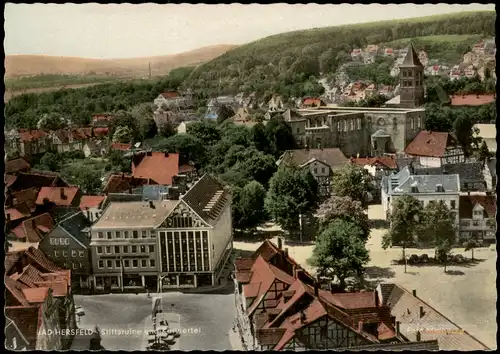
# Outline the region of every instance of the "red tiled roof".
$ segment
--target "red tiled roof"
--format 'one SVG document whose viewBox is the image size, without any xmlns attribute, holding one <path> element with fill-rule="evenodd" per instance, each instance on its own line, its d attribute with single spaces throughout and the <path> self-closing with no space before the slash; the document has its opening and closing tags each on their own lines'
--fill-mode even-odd
<svg viewBox="0 0 500 354">
<path fill-rule="evenodd" d="M 319 107 L 319 106 L 323 105 L 323 103 L 321 99 L 315 98 L 306 98 L 302 104 L 304 106 L 315 106 Z"/>
<path fill-rule="evenodd" d="M 16 273 L 10 276 L 16 281 L 20 282 L 29 287 L 36 287 L 36 283 L 40 281 L 43 281 L 43 279 L 40 275 L 40 271 L 34 267 L 30 264 L 28 264 L 28 265 L 24 267 L 22 273 L 20 274 Z"/>
<path fill-rule="evenodd" d="M 36 202 L 37 205 L 44 205 L 44 199 L 47 199 L 51 202 L 59 206 L 70 206 L 79 191 L 79 187 L 42 187 L 38 195 Z"/>
<path fill-rule="evenodd" d="M 286 284 L 290 285 L 294 282 L 294 278 L 290 276 L 281 270 L 266 262 L 263 257 L 259 256 L 255 261 L 252 267 L 252 276 L 249 284 L 260 284 L 258 291 L 255 295 L 256 298 L 252 304 L 247 310 L 249 314 L 252 314 L 262 300 L 262 298 L 268 291 L 271 285 L 277 280 L 278 280 Z"/>
<path fill-rule="evenodd" d="M 27 286 L 23 284 L 18 282 L 10 277 L 6 275 L 4 275 L 4 284 L 6 288 L 12 295 L 20 304 L 22 306 L 29 306 L 29 304 L 25 297 L 22 290 L 27 288 Z"/>
<path fill-rule="evenodd" d="M 357 165 L 362 166 L 379 164 L 384 166 L 390 169 L 397 169 L 396 159 L 394 157 L 390 156 L 380 156 L 382 157 L 378 157 L 356 158 L 351 158 L 351 162 Z"/>
<path fill-rule="evenodd" d="M 152 152 L 151 155 L 145 155 L 137 165 L 132 164 L 132 173 L 135 178 L 149 178 L 161 185 L 172 185 L 172 177 L 179 173 L 179 154 L 175 153 L 168 154 L 160 152 Z"/>
<path fill-rule="evenodd" d="M 28 131 L 20 130 L 19 133 L 20 140 L 23 142 L 29 142 L 37 140 L 41 138 L 48 137 L 48 133 L 44 131 L 40 130 L 32 130 Z"/>
<path fill-rule="evenodd" d="M 108 135 L 109 129 L 110 128 L 102 127 L 98 127 L 100 128 L 95 128 L 93 129 L 93 133 L 95 137 L 100 137 Z"/>
<path fill-rule="evenodd" d="M 53 228 L 55 224 L 52 218 L 49 213 L 45 213 L 23 221 L 18 227 L 13 230 L 13 233 L 19 238 L 27 241 L 28 242 L 40 242 L 45 234 Z"/>
<path fill-rule="evenodd" d="M 251 270 L 252 266 L 253 266 L 254 260 L 253 258 L 237 258 L 234 263 L 236 271 L 240 271 Z"/>
<path fill-rule="evenodd" d="M 377 307 L 375 296 L 375 292 L 364 292 L 342 293 L 333 293 L 325 291 L 321 293 L 322 298 L 327 301 L 340 308 L 347 309 L 345 310 L 352 309 L 373 308 Z"/>
<path fill-rule="evenodd" d="M 259 293 L 261 283 L 250 283 L 252 284 L 247 284 L 243 285 L 243 293 L 246 298 L 256 298 Z"/>
<path fill-rule="evenodd" d="M 163 97 L 168 99 L 169 98 L 173 98 L 180 97 L 180 95 L 176 92 L 171 91 L 169 92 L 165 92 L 160 94 L 163 96 Z"/>
<path fill-rule="evenodd" d="M 103 202 L 106 197 L 104 196 L 82 196 L 82 197 L 80 201 L 80 208 L 81 210 L 85 210 L 87 208 L 97 208 Z"/>
<path fill-rule="evenodd" d="M 23 204 L 25 205 L 29 208 L 32 213 L 36 207 L 36 202 L 38 195 L 38 189 L 36 188 L 29 188 L 27 189 L 12 193 L 12 198 L 11 202 L 14 207 L 18 205 Z"/>
<path fill-rule="evenodd" d="M 495 95 L 458 95 L 454 96 L 451 96 L 451 106 L 476 106 L 488 104 L 492 103 L 496 101 Z"/>
<path fill-rule="evenodd" d="M 444 155 L 446 147 L 451 145 L 455 142 L 452 137 L 449 133 L 443 132 L 421 131 L 417 135 L 408 145 L 405 150 L 405 153 L 409 155 L 419 156 L 436 157 L 441 157 Z"/>
<path fill-rule="evenodd" d="M 111 175 L 108 179 L 107 183 L 104 189 L 104 193 L 114 193 L 129 192 L 130 189 L 139 187 L 143 185 L 147 185 L 156 184 L 155 182 L 147 178 L 137 178 L 133 176 L 121 175 Z"/>
<path fill-rule="evenodd" d="M 49 288 L 47 287 L 37 287 L 33 288 L 27 288 L 23 289 L 23 294 L 27 300 L 30 304 L 37 303 L 43 303 L 46 298 L 48 294 Z"/>
<path fill-rule="evenodd" d="M 27 203 L 23 203 L 15 206 L 11 208 L 5 209 L 6 218 L 8 214 L 9 216 L 11 221 L 13 221 L 25 218 L 30 216 L 31 212 L 30 208 L 25 204 Z"/>
<path fill-rule="evenodd" d="M 130 149 L 132 146 L 132 144 L 126 143 L 113 143 L 111 146 L 112 149 L 116 150 L 125 151 L 130 150 Z"/>
<path fill-rule="evenodd" d="M 39 266 L 45 271 L 48 272 L 54 272 L 63 271 L 63 269 L 62 269 L 49 260 L 42 251 L 34 247 L 30 247 L 28 250 L 24 251 L 24 253 L 28 258 Z"/>
<path fill-rule="evenodd" d="M 23 158 L 20 158 L 12 160 L 6 162 L 5 167 L 5 173 L 9 174 L 17 172 L 28 169 L 31 167 L 29 163 L 25 160 Z"/>
<path fill-rule="evenodd" d="M 496 214 L 496 196 L 492 195 L 467 195 L 465 196 L 460 196 L 459 205 L 459 218 L 471 219 L 473 215 L 473 209 L 476 204 L 478 204 L 484 208 L 485 218 L 495 218 Z"/>
</svg>

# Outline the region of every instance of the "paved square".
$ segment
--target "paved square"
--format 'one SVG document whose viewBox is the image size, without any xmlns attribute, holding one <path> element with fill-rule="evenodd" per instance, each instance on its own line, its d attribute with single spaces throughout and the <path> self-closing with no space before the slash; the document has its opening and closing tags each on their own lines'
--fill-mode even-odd
<svg viewBox="0 0 500 354">
<path fill-rule="evenodd" d="M 75 306 L 81 306 L 85 314 L 80 320 L 79 328 L 94 328 L 97 324 L 102 332 L 102 346 L 107 350 L 145 350 L 147 345 L 147 332 L 153 329 L 151 320 L 152 300 L 155 296 L 161 296 L 163 303 L 163 311 L 179 317 L 181 335 L 171 349 L 186 350 L 226 350 L 237 349 L 237 340 L 230 338 L 233 323 L 235 319 L 234 294 L 185 294 L 178 292 L 172 292 L 159 295 L 153 293 L 150 299 L 144 294 L 117 294 L 86 296 L 75 295 Z M 83 343 L 83 339 L 77 339 L 76 343 Z M 79 349 L 82 344 L 75 344 Z"/>
</svg>

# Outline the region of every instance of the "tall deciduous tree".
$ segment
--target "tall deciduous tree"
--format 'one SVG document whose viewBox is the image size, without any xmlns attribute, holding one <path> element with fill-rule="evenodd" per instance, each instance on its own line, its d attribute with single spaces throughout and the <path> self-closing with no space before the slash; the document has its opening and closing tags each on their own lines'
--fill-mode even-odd
<svg viewBox="0 0 500 354">
<path fill-rule="evenodd" d="M 235 188 L 233 199 L 233 225 L 239 229 L 253 229 L 264 221 L 267 215 L 264 207 L 264 203 L 266 192 L 263 186 L 258 181 L 251 181 L 242 188 Z"/>
<path fill-rule="evenodd" d="M 440 243 L 448 242 L 451 246 L 455 241 L 456 237 L 455 222 L 455 214 L 448 207 L 443 200 L 439 201 L 430 201 L 423 210 L 422 219 L 419 225 L 419 242 L 435 246 L 439 246 Z"/>
<path fill-rule="evenodd" d="M 272 148 L 272 151 L 275 157 L 278 157 L 287 150 L 295 149 L 297 148 L 297 144 L 290 128 L 284 121 L 282 118 L 272 118 L 266 126 L 266 130 L 269 143 Z"/>
<path fill-rule="evenodd" d="M 392 212 L 389 218 L 390 224 L 390 228 L 387 234 L 384 235 L 382 241 L 382 247 L 385 249 L 393 245 L 397 245 L 402 247 L 403 257 L 405 264 L 405 273 L 406 271 L 406 248 L 417 240 L 420 223 L 423 217 L 423 208 L 419 201 L 413 197 L 408 195 L 404 195 L 395 200 L 392 207 Z"/>
<path fill-rule="evenodd" d="M 191 163 L 203 165 L 205 161 L 206 155 L 206 150 L 202 143 L 199 139 L 192 136 L 188 134 L 177 134 L 170 137 L 159 142 L 156 146 L 157 149 L 162 150 L 173 153 L 179 153 L 180 163 Z"/>
<path fill-rule="evenodd" d="M 118 126 L 115 131 L 113 135 L 112 141 L 116 143 L 130 143 L 132 140 L 132 132 L 128 126 Z"/>
<path fill-rule="evenodd" d="M 188 125 L 186 129 L 187 133 L 197 138 L 203 142 L 204 146 L 209 146 L 213 145 L 219 141 L 221 137 L 220 132 L 217 128 L 216 124 L 214 122 L 206 120 L 202 120 L 204 121 L 199 121 L 193 122 Z"/>
<path fill-rule="evenodd" d="M 340 197 L 347 196 L 360 202 L 364 208 L 367 208 L 374 189 L 373 180 L 370 174 L 365 169 L 353 164 L 348 164 L 342 168 L 333 172 L 332 181 L 332 194 Z"/>
<path fill-rule="evenodd" d="M 299 215 L 304 214 L 310 211 L 315 207 L 317 200 L 317 182 L 311 174 L 309 170 L 301 169 L 294 167 L 284 167 L 278 169 L 271 179 L 269 185 L 269 189 L 266 196 L 265 205 L 267 210 L 272 218 L 285 229 L 290 231 L 298 228 L 299 224 Z"/>
<path fill-rule="evenodd" d="M 366 242 L 370 233 L 370 228 L 368 216 L 360 201 L 353 200 L 349 197 L 345 197 L 331 196 L 324 202 L 320 206 L 317 212 L 318 218 L 322 228 L 326 228 L 332 222 L 337 219 L 339 219 L 355 223 L 362 229 L 362 239 Z"/>
<path fill-rule="evenodd" d="M 370 260 L 368 251 L 362 239 L 363 232 L 357 224 L 343 220 L 336 220 L 329 224 L 327 228 L 323 230 L 317 238 L 312 257 L 307 261 L 310 265 L 316 268 L 318 273 L 331 278 L 335 275 L 339 281 L 341 289 L 345 289 L 345 279 L 352 274 L 362 274 L 364 267 Z"/>
</svg>

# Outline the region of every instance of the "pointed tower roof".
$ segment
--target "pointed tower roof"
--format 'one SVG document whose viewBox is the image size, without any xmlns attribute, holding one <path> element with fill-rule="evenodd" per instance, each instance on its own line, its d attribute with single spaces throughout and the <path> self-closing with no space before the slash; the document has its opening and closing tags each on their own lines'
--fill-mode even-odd
<svg viewBox="0 0 500 354">
<path fill-rule="evenodd" d="M 403 62 L 400 66 L 401 67 L 408 67 L 423 66 L 419 59 L 417 52 L 416 52 L 412 42 L 410 42 L 406 56 Z"/>
</svg>

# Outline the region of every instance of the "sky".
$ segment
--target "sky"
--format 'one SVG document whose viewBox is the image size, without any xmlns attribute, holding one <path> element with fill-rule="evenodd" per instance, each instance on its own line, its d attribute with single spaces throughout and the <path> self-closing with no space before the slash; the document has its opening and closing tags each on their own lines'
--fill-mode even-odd
<svg viewBox="0 0 500 354">
<path fill-rule="evenodd" d="M 165 5 L 151 4 L 134 5 L 130 4 L 17 4 L 6 3 L 4 15 L 5 19 L 4 26 L 5 31 L 4 46 L 5 54 L 36 54 L 93 58 L 131 58 L 175 54 L 207 46 L 221 44 L 244 44 L 270 35 L 297 30 L 355 23 L 425 16 L 454 12 L 480 10 L 494 10 L 496 5 L 476 4 L 463 5 L 443 4 L 418 5 L 412 4 L 395 5 L 359 4 L 325 5 L 311 4 L 296 4 L 251 5 L 233 4 L 206 5 L 174 4 Z"/>
</svg>

